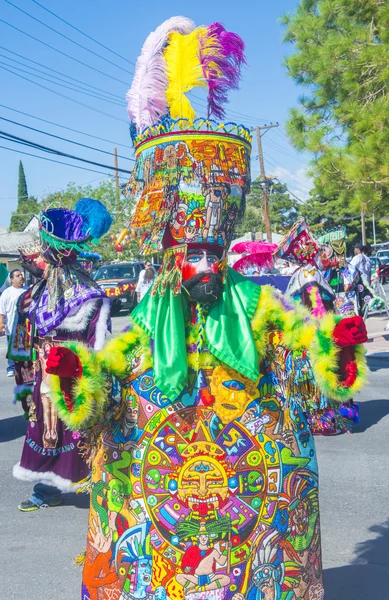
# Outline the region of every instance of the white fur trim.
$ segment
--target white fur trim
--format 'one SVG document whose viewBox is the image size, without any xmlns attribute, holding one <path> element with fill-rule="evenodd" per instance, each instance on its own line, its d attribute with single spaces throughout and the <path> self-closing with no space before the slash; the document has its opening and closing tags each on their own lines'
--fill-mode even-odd
<svg viewBox="0 0 389 600">
<path fill-rule="evenodd" d="M 56 487 L 63 492 L 74 492 L 82 486 L 82 484 L 74 483 L 70 480 L 62 477 L 52 472 L 35 472 L 20 466 L 20 463 L 16 463 L 13 468 L 13 476 L 18 479 L 24 481 L 36 483 L 45 483 Z"/>
<path fill-rule="evenodd" d="M 96 352 L 102 349 L 104 345 L 107 332 L 107 324 L 109 319 L 111 306 L 111 302 L 109 298 L 104 298 L 102 302 L 100 313 L 98 320 L 96 324 L 96 331 L 94 349 Z"/>
<path fill-rule="evenodd" d="M 100 299 L 93 299 L 87 301 L 83 304 L 75 309 L 75 312 L 71 311 L 58 327 L 56 329 L 60 331 L 63 330 L 75 332 L 84 331 L 87 327 L 92 314 L 96 309 Z"/>
</svg>

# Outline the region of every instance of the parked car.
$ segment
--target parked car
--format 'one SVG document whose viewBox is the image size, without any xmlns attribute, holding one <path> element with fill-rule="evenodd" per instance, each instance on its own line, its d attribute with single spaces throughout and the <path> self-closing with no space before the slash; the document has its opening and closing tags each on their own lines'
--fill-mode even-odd
<svg viewBox="0 0 389 600">
<path fill-rule="evenodd" d="M 370 257 L 372 268 L 372 282 L 376 278 L 380 280 L 384 286 L 389 278 L 389 261 L 386 263 L 376 256 Z"/>
<path fill-rule="evenodd" d="M 137 302 L 135 290 L 141 270 L 145 267 L 141 261 L 132 261 L 130 262 L 122 262 L 105 264 L 101 265 L 93 276 L 94 280 L 98 283 L 112 302 L 111 314 L 116 315 L 123 309 L 130 311 L 135 307 Z"/>
<path fill-rule="evenodd" d="M 389 249 L 383 249 L 377 251 L 376 256 L 383 264 L 388 264 L 389 262 Z"/>
</svg>

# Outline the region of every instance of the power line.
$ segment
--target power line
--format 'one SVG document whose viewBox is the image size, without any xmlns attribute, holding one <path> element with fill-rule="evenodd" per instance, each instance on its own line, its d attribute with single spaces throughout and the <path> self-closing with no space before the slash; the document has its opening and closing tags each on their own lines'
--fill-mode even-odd
<svg viewBox="0 0 389 600">
<path fill-rule="evenodd" d="M 128 82 L 121 80 L 85 63 L 70 55 L 52 46 L 19 28 L 4 20 L 5 19 L 0 19 L 0 21 L 10 27 L 28 37 L 68 58 L 90 69 L 125 85 L 128 86 Z"/>
<path fill-rule="evenodd" d="M 128 83 L 118 79 L 87 64 L 66 53 L 65 53 L 20 29 L 4 20 L 0 18 L 0 21 L 33 39 L 38 42 L 45 45 L 51 49 L 87 67 L 128 86 Z M 15 5 L 9 0 L 5 0 L 5 1 L 31 18 L 65 38 L 74 43 L 82 48 L 103 59 L 117 67 L 118 65 L 85 47 L 46 24 Z M 231 109 L 227 113 L 231 115 L 235 114 L 240 117 L 244 117 L 255 122 L 261 121 L 265 123 L 265 119 L 259 119 L 250 115 Z M 98 42 L 80 30 L 76 28 L 42 5 L 34 0 L 31 0 L 55 16 L 87 37 L 98 43 Z M 191 96 L 201 102 L 205 102 L 205 106 L 207 103 L 203 99 L 193 94 Z M 130 74 L 132 75 L 135 73 L 123 69 Z M 110 49 L 104 46 L 106 49 L 111 50 Z M 126 61 L 132 64 L 131 61 Z M 117 55 L 123 58 L 121 55 Z"/>
<path fill-rule="evenodd" d="M 285 185 L 286 188 L 289 194 L 290 194 L 302 204 L 306 204 L 306 201 L 303 200 L 294 194 L 289 188 L 285 182 L 281 182 L 279 178 L 274 178 L 280 183 L 284 185 Z"/>
<path fill-rule="evenodd" d="M 130 74 L 133 75 L 133 72 L 118 66 L 117 64 L 88 48 L 79 43 L 52 27 L 42 21 L 16 5 L 9 0 L 3 0 L 7 3 L 27 16 L 57 34 L 79 47 L 119 69 L 121 69 Z"/>
<path fill-rule="evenodd" d="M 290 173 L 288 169 L 287 168 L 288 174 L 287 178 L 289 178 L 302 188 L 303 189 L 299 190 L 304 192 L 304 188 L 305 188 L 305 192 L 310 192 L 310 188 L 309 188 L 303 184 L 296 178 Z M 272 162 L 267 155 L 266 160 L 266 161 L 270 163 L 273 167 L 277 168 L 286 169 L 283 166 L 276 162 L 277 163 Z"/>
<path fill-rule="evenodd" d="M 33 131 L 70 143 L 89 149 L 106 154 L 112 156 L 114 155 L 114 153 L 107 151 L 72 140 L 35 128 L 15 121 L 4 117 L 0 117 L 0 120 L 2 120 Z M 135 160 L 131 158 L 120 155 L 116 155 L 123 159 L 135 162 Z"/>
<path fill-rule="evenodd" d="M 107 176 L 111 176 L 111 174 L 103 173 L 103 172 L 76 165 L 65 163 L 64 162 L 49 158 L 40 156 L 16 149 L 14 149 L 0 145 L 0 148 L 19 154 L 25 155 L 37 158 L 43 160 L 60 164 L 70 167 L 75 168 L 82 170 L 100 174 Z"/>
<path fill-rule="evenodd" d="M 35 0 L 32 0 L 33 2 L 52 15 L 69 26 L 70 27 L 86 37 L 105 49 L 123 60 L 134 66 L 136 64 L 116 52 L 106 46 L 94 38 L 84 32 L 67 21 L 40 3 Z"/>
<path fill-rule="evenodd" d="M 116 100 L 123 101 L 123 97 L 104 90 L 98 87 L 92 85 L 88 83 L 83 82 L 77 79 L 59 71 L 20 54 L 10 50 L 0 45 L 0 49 L 4 50 L 9 53 L 19 57 L 26 61 L 27 61 L 42 67 L 47 70 L 57 74 L 64 78 L 69 79 L 83 86 L 97 91 L 108 96 Z M 4 55 L 0 55 L 7 59 L 44 74 L 44 75 L 48 75 L 46 72 L 31 66 L 25 64 L 10 57 Z"/>
<path fill-rule="evenodd" d="M 271 148 L 277 151 L 277 152 L 293 158 L 296 160 L 300 160 L 301 162 L 301 157 L 299 157 L 297 153 L 293 153 L 289 151 L 272 140 L 267 139 L 266 142 Z"/>
<path fill-rule="evenodd" d="M 270 122 L 270 120 L 266 121 L 264 119 L 260 119 L 252 116 L 241 113 L 232 109 L 226 109 L 226 115 L 230 115 L 233 118 L 236 118 L 236 116 L 234 117 L 234 114 L 238 116 L 240 117 L 244 117 L 255 123 L 260 122 Z M 201 107 L 207 107 L 207 101 L 195 95 L 192 91 L 187 94 L 192 96 L 191 97 L 196 99 L 197 101 L 198 102 L 195 101 L 192 103 Z"/>
<path fill-rule="evenodd" d="M 79 184 L 81 186 L 85 186 L 100 180 L 107 177 L 112 177 L 112 175 L 110 174 L 103 174 L 97 178 L 95 178 Z M 14 200 L 18 199 L 18 196 L 15 196 L 11 197 L 0 197 L 0 200 Z M 33 194 L 32 197 L 34 197 L 38 198 L 44 194 Z M 60 188 L 56 191 L 60 192 L 61 191 L 65 191 L 66 188 Z M 40 157 L 36 156 L 38 157 L 36 158 L 42 158 Z M 11 150 L 12 152 L 12 149 L 8 149 Z M 73 165 L 68 165 L 71 166 Z"/>
<path fill-rule="evenodd" d="M 120 146 L 128 149 L 128 145 L 123 144 L 104 138 L 65 126 L 30 114 L 7 106 L 0 103 L 0 107 L 34 119 L 63 129 L 102 141 L 112 144 L 115 146 Z"/>
<path fill-rule="evenodd" d="M 47 90 L 55 94 L 71 101 L 88 109 L 101 114 L 108 117 L 121 122 L 128 123 L 123 119 L 121 119 L 91 106 L 74 99 L 49 88 L 48 87 L 31 80 L 26 77 L 15 72 L 3 66 L 0 67 L 1 68 L 7 71 L 12 74 L 29 82 L 37 86 Z"/>
<path fill-rule="evenodd" d="M 26 145 L 35 149 L 50 153 L 56 154 L 56 155 L 75 160 L 96 166 L 104 168 L 129 174 L 132 172 L 121 168 L 117 169 L 113 166 L 100 163 L 86 159 L 57 150 L 31 141 L 24 138 L 19 137 L 0 130 L 0 137 L 9 141 Z"/>
<path fill-rule="evenodd" d="M 93 89 L 121 102 L 121 105 L 125 106 L 125 104 L 122 97 L 116 94 L 113 94 L 90 84 L 87 84 L 77 79 L 50 67 L 8 49 L 0 45 L 0 48 L 7 52 L 33 63 L 61 76 L 76 82 L 84 87 Z M 9 57 L 0 54 L 2 56 L 25 67 L 35 70 L 46 75 L 49 75 L 45 72 L 25 64 Z M 227 110 L 225 113 L 235 120 L 237 116 L 241 116 L 245 117 L 245 115 L 232 110 Z M 192 97 L 198 98 L 199 102 L 193 102 L 200 107 L 207 105 L 206 101 L 196 96 Z M 256 122 L 265 120 L 262 119 L 258 119 L 254 116 L 249 119 Z M 236 116 L 232 114 L 236 112 Z M 204 104 L 200 104 L 201 101 Z"/>
<path fill-rule="evenodd" d="M 93 92 L 89 92 L 81 88 L 76 84 L 65 85 L 70 82 L 65 82 L 60 80 L 60 84 L 52 79 L 58 79 L 58 77 L 53 76 L 49 74 L 45 73 L 50 79 L 41 75 L 36 74 L 16 66 L 0 61 L 0 65 L 6 66 L 10 68 L 20 72 L 25 73 L 31 76 L 39 79 L 70 90 L 81 94 L 119 106 L 125 106 L 124 102 L 121 103 L 115 100 L 110 99 L 102 96 Z M 31 67 L 24 65 L 27 69 L 31 69 Z M 9 61 L 10 60 L 14 60 L 7 57 Z"/>
</svg>

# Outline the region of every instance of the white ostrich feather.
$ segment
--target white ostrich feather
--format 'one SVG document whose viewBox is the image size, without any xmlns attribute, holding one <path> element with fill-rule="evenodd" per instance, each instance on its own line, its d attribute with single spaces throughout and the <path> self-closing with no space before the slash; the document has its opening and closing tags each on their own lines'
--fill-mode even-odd
<svg viewBox="0 0 389 600">
<path fill-rule="evenodd" d="M 134 78 L 126 97 L 128 105 L 128 111 L 130 119 L 135 125 L 138 132 L 158 122 L 168 111 L 168 106 L 166 98 L 166 91 L 168 83 L 166 71 L 166 63 L 162 50 L 172 32 L 187 34 L 195 29 L 195 23 L 186 17 L 178 16 L 167 20 L 147 37 L 136 63 Z"/>
</svg>

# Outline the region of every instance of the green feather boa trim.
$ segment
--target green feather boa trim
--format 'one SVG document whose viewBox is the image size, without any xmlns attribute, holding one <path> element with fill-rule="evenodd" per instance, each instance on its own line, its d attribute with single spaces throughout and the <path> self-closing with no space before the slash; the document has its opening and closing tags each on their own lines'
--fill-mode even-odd
<svg viewBox="0 0 389 600">
<path fill-rule="evenodd" d="M 345 401 L 353 397 L 366 384 L 367 370 L 365 355 L 366 351 L 362 345 L 356 345 L 354 348 L 357 371 L 357 375 L 354 382 L 351 386 L 345 387 L 342 383 L 339 377 L 339 363 L 342 350 L 334 343 L 333 336 L 333 331 L 336 325 L 342 318 L 332 315 L 326 315 L 322 321 L 321 326 L 316 335 L 315 341 L 309 351 L 315 378 L 317 385 L 324 395 L 334 400 L 341 402 Z"/>
<path fill-rule="evenodd" d="M 55 405 L 59 416 L 69 429 L 74 430 L 84 429 L 90 427 L 98 421 L 104 413 L 104 409 L 109 400 L 109 394 L 107 389 L 106 380 L 96 359 L 96 354 L 80 343 L 65 343 L 64 345 L 71 350 L 79 357 L 83 370 L 82 376 L 74 381 L 72 388 L 72 407 L 68 406 L 60 386 L 60 377 L 54 375 L 50 375 L 49 382 L 51 390 L 51 398 Z"/>
<path fill-rule="evenodd" d="M 103 349 L 97 353 L 97 358 L 102 368 L 103 369 L 119 378 L 123 379 L 129 375 L 131 368 L 131 357 L 137 348 L 141 349 L 142 355 L 142 360 L 145 361 L 145 368 L 151 368 L 152 364 L 150 341 L 150 337 L 137 325 L 133 324 L 132 328 L 128 331 L 108 341 Z"/>
</svg>

